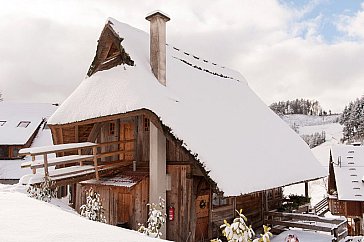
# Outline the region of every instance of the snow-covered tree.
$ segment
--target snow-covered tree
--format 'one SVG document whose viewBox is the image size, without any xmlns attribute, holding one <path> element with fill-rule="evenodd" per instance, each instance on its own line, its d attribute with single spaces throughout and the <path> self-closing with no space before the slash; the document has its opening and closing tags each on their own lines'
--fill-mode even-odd
<svg viewBox="0 0 364 242">
<path fill-rule="evenodd" d="M 106 223 L 106 219 L 104 215 L 104 209 L 100 198 L 100 194 L 94 191 L 92 187 L 91 187 L 88 192 L 86 192 L 87 197 L 86 198 L 86 204 L 83 204 L 80 208 L 80 212 L 81 216 L 83 216 L 91 220 Z"/>
<path fill-rule="evenodd" d="M 39 185 L 30 185 L 27 190 L 28 194 L 29 192 L 29 197 L 35 198 L 42 201 L 49 202 L 51 201 L 51 199 L 56 197 L 57 195 L 57 188 L 55 187 L 55 183 L 49 178 L 45 177 L 43 182 Z"/>
<path fill-rule="evenodd" d="M 343 130 L 343 139 L 342 141 L 354 142 L 355 141 L 363 141 L 364 137 L 364 116 L 363 118 L 364 110 L 364 96 L 359 99 L 357 99 L 353 102 L 350 102 L 348 106 L 345 107 L 339 121 L 344 127 Z"/>
<path fill-rule="evenodd" d="M 149 206 L 149 210 L 147 224 L 145 227 L 143 224 L 139 224 L 139 228 L 138 231 L 147 235 L 151 237 L 160 238 L 161 235 L 162 237 L 162 233 L 160 231 L 161 227 L 165 224 L 166 218 L 166 214 L 162 213 L 165 207 L 165 201 L 163 198 L 159 197 L 159 203 L 157 204 L 151 203 L 153 204 L 147 204 L 148 208 Z"/>
<path fill-rule="evenodd" d="M 227 239 L 228 242 L 270 242 L 270 238 L 272 234 L 273 233 L 269 232 L 271 228 L 267 226 L 263 225 L 264 233 L 259 236 L 261 237 L 257 238 L 253 238 L 255 237 L 255 233 L 252 228 L 250 224 L 250 226 L 246 225 L 247 219 L 242 213 L 242 210 L 239 211 L 235 211 L 238 213 L 238 217 L 234 219 L 232 224 L 230 224 L 225 220 L 224 219 L 224 224 L 220 226 L 221 227 L 223 236 Z M 221 242 L 221 240 L 219 239 L 215 239 L 210 242 Z"/>
</svg>

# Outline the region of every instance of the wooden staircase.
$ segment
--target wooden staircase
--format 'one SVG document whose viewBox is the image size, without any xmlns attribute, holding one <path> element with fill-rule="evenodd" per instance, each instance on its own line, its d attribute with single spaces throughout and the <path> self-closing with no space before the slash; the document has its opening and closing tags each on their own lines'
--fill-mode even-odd
<svg viewBox="0 0 364 242">
<path fill-rule="evenodd" d="M 315 215 L 320 216 L 325 216 L 323 215 L 329 211 L 329 209 L 328 198 L 324 198 L 313 207 L 313 211 Z"/>
</svg>

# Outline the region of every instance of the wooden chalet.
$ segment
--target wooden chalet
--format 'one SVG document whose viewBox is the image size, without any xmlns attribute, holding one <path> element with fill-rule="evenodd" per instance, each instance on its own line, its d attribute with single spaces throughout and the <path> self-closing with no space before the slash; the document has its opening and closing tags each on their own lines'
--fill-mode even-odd
<svg viewBox="0 0 364 242">
<path fill-rule="evenodd" d="M 349 235 L 363 235 L 363 225 L 364 203 L 364 146 L 357 144 L 352 145 L 336 145 L 332 147 L 330 155 L 328 191 L 329 208 L 332 214 L 335 215 L 345 216 L 348 220 L 348 227 Z"/>
<path fill-rule="evenodd" d="M 165 238 L 176 241 L 200 241 L 217 236 L 224 219 L 233 219 L 236 209 L 242 209 L 254 227 L 262 225 L 265 211 L 277 208 L 282 202 L 282 186 L 323 177 L 325 173 L 304 142 L 250 90 L 242 74 L 167 44 L 165 25 L 170 18 L 160 12 L 155 12 L 146 17 L 150 24 L 151 35 L 110 18 L 107 22 L 99 39 L 95 57 L 88 71 L 88 76 L 61 106 L 48 122 L 57 148 L 53 150 L 59 157 L 49 163 L 61 167 L 70 161 L 63 157 L 72 156 L 79 164 L 78 169 L 86 170 L 83 166 L 91 165 L 96 171 L 93 176 L 84 173 L 77 175 L 76 168 L 65 174 L 52 174 L 59 185 L 69 184 L 73 205 L 77 210 L 85 201 L 85 191 L 92 187 L 101 194 L 108 223 L 134 229 L 147 220 L 147 203 L 158 202 L 159 196 L 166 199 L 166 213 L 170 215 L 166 224 Z M 78 145 L 65 148 L 64 144 L 87 143 L 82 149 Z M 33 151 L 33 155 L 44 154 Z"/>
</svg>

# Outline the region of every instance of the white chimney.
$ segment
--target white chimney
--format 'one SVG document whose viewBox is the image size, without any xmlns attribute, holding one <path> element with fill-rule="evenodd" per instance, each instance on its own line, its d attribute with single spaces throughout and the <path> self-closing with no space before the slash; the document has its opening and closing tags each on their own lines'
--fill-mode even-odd
<svg viewBox="0 0 364 242">
<path fill-rule="evenodd" d="M 165 14 L 159 11 L 155 11 L 147 15 L 146 20 L 150 21 L 150 63 L 153 73 L 158 80 L 162 85 L 166 86 L 166 22 L 171 19 Z"/>
</svg>

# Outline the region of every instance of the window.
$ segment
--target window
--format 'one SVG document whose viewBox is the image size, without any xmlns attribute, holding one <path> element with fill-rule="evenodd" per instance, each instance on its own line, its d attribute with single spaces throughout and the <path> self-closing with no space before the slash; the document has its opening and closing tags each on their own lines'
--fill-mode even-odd
<svg viewBox="0 0 364 242">
<path fill-rule="evenodd" d="M 18 157 L 19 157 L 19 152 L 20 148 L 18 147 L 13 147 L 12 153 L 12 157 L 15 157 L 13 158 Z"/>
<path fill-rule="evenodd" d="M 114 135 L 115 133 L 115 123 L 111 122 L 113 123 L 110 123 L 109 128 L 109 135 Z"/>
<path fill-rule="evenodd" d="M 7 158 L 9 157 L 8 146 L 0 146 L 0 158 Z"/>
<path fill-rule="evenodd" d="M 0 121 L 0 126 L 4 126 L 6 122 L 7 121 Z"/>
<path fill-rule="evenodd" d="M 149 131 L 150 127 L 150 120 L 148 118 L 144 118 L 144 131 Z"/>
<path fill-rule="evenodd" d="M 20 123 L 16 126 L 18 127 L 20 127 L 24 128 L 28 127 L 31 122 L 29 121 L 23 121 L 19 122 Z"/>
<path fill-rule="evenodd" d="M 212 202 L 213 206 L 222 206 L 231 204 L 229 202 L 229 198 L 223 197 L 215 193 L 213 193 L 213 197 Z"/>
</svg>

